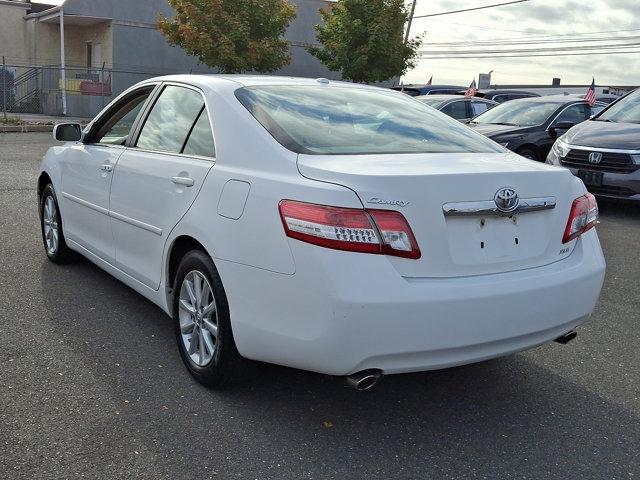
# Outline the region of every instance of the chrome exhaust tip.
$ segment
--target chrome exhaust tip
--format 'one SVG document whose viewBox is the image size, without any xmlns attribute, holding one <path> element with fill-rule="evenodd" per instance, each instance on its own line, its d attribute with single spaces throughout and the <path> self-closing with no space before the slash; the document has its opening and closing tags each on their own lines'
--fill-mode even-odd
<svg viewBox="0 0 640 480">
<path fill-rule="evenodd" d="M 382 371 L 373 369 L 368 370 L 364 370 L 353 374 L 346 377 L 346 383 L 359 391 L 367 390 L 374 386 L 377 382 L 383 375 Z"/>
<path fill-rule="evenodd" d="M 568 332 L 555 339 L 554 342 L 562 344 L 567 344 L 571 341 L 575 339 L 577 336 L 577 332 L 574 330 L 572 330 Z"/>
</svg>

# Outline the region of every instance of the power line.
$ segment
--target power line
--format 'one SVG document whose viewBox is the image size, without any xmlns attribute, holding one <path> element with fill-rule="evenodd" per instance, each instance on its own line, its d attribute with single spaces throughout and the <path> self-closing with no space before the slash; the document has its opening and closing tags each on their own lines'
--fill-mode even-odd
<svg viewBox="0 0 640 480">
<path fill-rule="evenodd" d="M 604 54 L 608 55 L 621 54 L 631 54 L 640 53 L 640 50 L 626 50 L 624 51 L 587 52 L 563 53 L 553 53 L 531 54 L 524 54 L 488 55 L 459 56 L 455 57 L 447 56 L 420 56 L 419 59 L 424 60 L 429 59 L 433 60 L 438 59 L 442 60 L 459 59 L 475 59 L 498 58 L 521 58 L 544 57 L 578 56 L 589 55 L 600 55 Z"/>
<path fill-rule="evenodd" d="M 553 52 L 557 52 L 569 50 L 597 50 L 618 49 L 635 48 L 640 47 L 640 41 L 631 43 L 615 43 L 607 45 L 589 45 L 565 47 L 542 47 L 523 49 L 510 49 L 488 50 L 473 49 L 471 50 L 421 50 L 419 54 L 436 55 L 447 55 L 451 56 L 483 54 L 519 53 L 525 54 L 528 53 Z"/>
<path fill-rule="evenodd" d="M 640 40 L 640 35 L 631 35 L 633 36 L 603 37 L 595 37 L 572 39 L 553 39 L 553 38 L 538 40 L 534 38 L 524 38 L 521 40 L 504 41 L 500 40 L 450 42 L 432 43 L 426 44 L 430 47 L 440 48 L 441 47 L 447 47 L 484 46 L 498 46 L 521 45 L 558 44 L 569 44 L 597 42 Z"/>
<path fill-rule="evenodd" d="M 478 10 L 485 9 L 514 4 L 527 2 L 531 0 L 512 0 L 512 1 L 496 4 L 489 5 L 470 8 L 451 11 L 441 12 L 433 14 L 422 15 L 418 16 L 414 16 L 413 19 L 425 18 L 446 15 Z"/>
</svg>

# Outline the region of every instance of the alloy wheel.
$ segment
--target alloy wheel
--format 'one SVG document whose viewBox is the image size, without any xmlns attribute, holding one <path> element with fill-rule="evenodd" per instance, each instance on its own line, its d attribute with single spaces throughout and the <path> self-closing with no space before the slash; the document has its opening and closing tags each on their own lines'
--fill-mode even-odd
<svg viewBox="0 0 640 480">
<path fill-rule="evenodd" d="M 201 367 L 205 366 L 211 362 L 218 344 L 218 325 L 215 299 L 208 279 L 200 271 L 194 270 L 186 275 L 182 283 L 179 295 L 179 315 L 181 336 L 185 350 L 192 361 L 197 365 Z"/>
<path fill-rule="evenodd" d="M 47 253 L 51 255 L 55 255 L 58 249 L 59 241 L 59 232 L 57 210 L 53 196 L 48 196 L 45 200 L 43 210 L 43 218 L 44 234 Z"/>
</svg>

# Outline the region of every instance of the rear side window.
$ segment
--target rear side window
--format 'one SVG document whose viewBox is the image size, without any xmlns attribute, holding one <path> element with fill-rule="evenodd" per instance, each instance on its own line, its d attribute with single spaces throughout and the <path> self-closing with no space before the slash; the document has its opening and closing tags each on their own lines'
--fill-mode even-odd
<svg viewBox="0 0 640 480">
<path fill-rule="evenodd" d="M 441 110 L 444 113 L 455 119 L 460 120 L 465 119 L 469 117 L 467 110 L 466 101 L 462 100 L 463 101 L 455 101 L 448 104 L 444 106 Z"/>
<path fill-rule="evenodd" d="M 265 86 L 240 88 L 235 93 L 237 98 L 266 130 L 283 146 L 296 153 L 313 154 L 360 154 L 466 152 L 501 152 L 500 147 L 492 141 L 454 120 L 410 97 L 376 89 L 335 86 Z"/>
<path fill-rule="evenodd" d="M 140 148 L 171 153 L 180 153 L 191 130 L 193 125 L 203 109 L 204 103 L 202 96 L 199 92 L 183 87 L 169 85 L 165 87 L 155 103 L 145 122 L 138 139 L 136 146 Z"/>
<path fill-rule="evenodd" d="M 203 108 L 188 138 L 184 148 L 183 153 L 189 155 L 194 155 L 206 157 L 215 157 L 215 150 L 212 132 L 206 108 Z"/>
<path fill-rule="evenodd" d="M 493 105 L 486 102 L 476 101 L 472 101 L 472 112 L 474 117 L 483 113 L 490 109 Z"/>
</svg>

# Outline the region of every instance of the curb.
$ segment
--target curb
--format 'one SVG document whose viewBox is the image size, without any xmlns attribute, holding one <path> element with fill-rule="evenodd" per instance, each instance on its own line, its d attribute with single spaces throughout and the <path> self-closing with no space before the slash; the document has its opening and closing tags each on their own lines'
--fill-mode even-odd
<svg viewBox="0 0 640 480">
<path fill-rule="evenodd" d="M 32 125 L 26 124 L 24 125 L 0 125 L 0 133 L 20 133 L 43 132 L 53 132 L 53 125 Z"/>
</svg>

